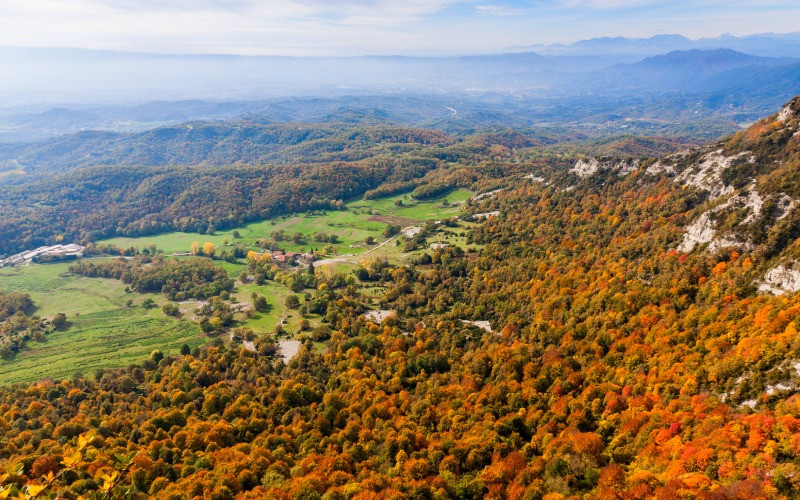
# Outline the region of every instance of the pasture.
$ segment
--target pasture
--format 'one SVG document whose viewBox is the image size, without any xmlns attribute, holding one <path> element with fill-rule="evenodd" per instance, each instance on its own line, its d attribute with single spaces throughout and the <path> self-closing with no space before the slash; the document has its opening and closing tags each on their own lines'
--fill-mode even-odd
<svg viewBox="0 0 800 500">
<path fill-rule="evenodd" d="M 126 293 L 124 284 L 116 280 L 72 276 L 67 273 L 69 263 L 0 268 L 0 289 L 29 293 L 36 305 L 34 313 L 47 319 L 60 312 L 65 313 L 70 326 L 66 329 L 49 333 L 44 342 L 29 341 L 26 349 L 9 360 L 0 360 L 0 384 L 35 381 L 44 377 L 63 378 L 80 371 L 86 375 L 100 368 L 122 367 L 143 360 L 156 348 L 167 354 L 177 354 L 184 343 L 194 347 L 207 341 L 196 324 L 168 317 L 157 307 L 147 310 L 141 306 L 143 299 L 150 297 L 159 306 L 165 301 L 160 295 L 152 294 L 144 295 Z"/>
<path fill-rule="evenodd" d="M 287 215 L 248 224 L 236 229 L 215 232 L 213 235 L 181 232 L 172 232 L 155 235 L 129 238 L 121 237 L 102 240 L 97 243 L 113 245 L 122 248 L 143 248 L 153 244 L 166 253 L 189 252 L 194 241 L 202 246 L 204 242 L 211 242 L 221 250 L 226 247 L 222 244 L 227 240 L 230 245 L 238 243 L 250 248 L 257 248 L 257 242 L 262 239 L 270 239 L 273 233 L 282 231 L 287 237 L 278 244 L 287 251 L 299 252 L 326 247 L 329 243 L 314 241 L 314 234 L 319 233 L 336 236 L 338 241 L 331 245 L 337 254 L 359 253 L 368 250 L 363 241 L 371 235 L 377 242 L 383 240 L 382 232 L 388 223 L 419 223 L 429 220 L 438 220 L 458 215 L 461 210 L 460 204 L 472 195 L 470 191 L 458 189 L 427 200 L 414 200 L 408 193 L 372 200 L 354 200 L 346 204 L 347 211 L 330 211 L 317 215 L 297 214 Z M 291 238 L 296 232 L 302 235 L 302 242 L 294 243 Z M 238 232 L 239 238 L 234 238 L 234 231 Z"/>
<path fill-rule="evenodd" d="M 73 276 L 68 273 L 69 262 L 0 269 L 0 289 L 29 293 L 36 305 L 35 313 L 47 319 L 64 312 L 70 325 L 69 329 L 49 333 L 44 342 L 29 341 L 26 349 L 9 360 L 0 360 L 0 384 L 34 381 L 45 377 L 64 378 L 78 372 L 88 375 L 96 369 L 121 367 L 142 361 L 156 348 L 168 355 L 176 354 L 184 344 L 194 347 L 208 341 L 193 318 L 193 309 L 200 303 L 182 303 L 183 320 L 167 317 L 159 308 L 166 300 L 159 294 L 126 293 L 124 283 L 116 280 Z M 277 243 L 286 250 L 296 252 L 323 248 L 330 243 L 315 241 L 314 234 L 336 235 L 338 241 L 332 244 L 335 252 L 343 255 L 328 265 L 340 273 L 349 273 L 363 259 L 382 258 L 401 262 L 430 249 L 422 248 L 410 253 L 404 252 L 403 237 L 381 246 L 368 245 L 363 241 L 370 236 L 378 243 L 386 240 L 382 233 L 388 224 L 419 225 L 429 220 L 439 220 L 458 215 L 462 204 L 472 193 L 465 190 L 455 190 L 422 202 L 404 194 L 373 200 L 356 200 L 347 204 L 347 210 L 313 214 L 294 214 L 252 223 L 237 229 L 239 238 L 234 238 L 234 230 L 222 231 L 212 235 L 176 232 L 136 238 L 114 238 L 100 242 L 125 248 L 155 245 L 166 253 L 182 253 L 190 250 L 193 242 L 213 242 L 221 251 L 224 240 L 256 249 L 258 240 L 271 237 L 274 232 L 282 232 L 286 238 Z M 302 317 L 299 310 L 286 308 L 285 299 L 293 292 L 275 281 L 261 285 L 240 282 L 231 299 L 244 304 L 252 304 L 252 292 L 264 296 L 269 304 L 268 310 L 249 317 L 237 312 L 238 326 L 252 328 L 258 335 L 273 334 L 279 324 L 291 336 L 299 333 L 301 319 L 307 319 L 313 328 L 320 324 L 320 318 L 312 315 Z M 445 243 L 466 247 L 466 239 L 462 234 L 471 224 L 461 221 L 458 228 L 437 227 L 428 237 L 429 243 Z M 234 279 L 247 267 L 243 264 L 213 261 Z M 157 306 L 146 310 L 141 303 L 150 297 Z M 301 233 L 303 242 L 298 243 L 291 240 L 294 233 Z M 382 291 L 369 288 L 367 294 L 377 297 Z M 298 298 L 303 302 L 303 293 L 297 293 Z"/>
</svg>

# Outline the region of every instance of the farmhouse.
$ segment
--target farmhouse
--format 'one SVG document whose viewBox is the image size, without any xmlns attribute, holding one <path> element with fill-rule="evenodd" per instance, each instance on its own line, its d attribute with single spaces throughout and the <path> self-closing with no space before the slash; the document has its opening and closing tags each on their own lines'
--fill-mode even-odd
<svg viewBox="0 0 800 500">
<path fill-rule="evenodd" d="M 73 256 L 77 258 L 83 256 L 84 247 L 76 244 L 44 246 L 28 251 L 13 255 L 0 261 L 0 267 L 7 266 L 16 266 L 29 263 L 36 259 L 44 257 L 66 257 Z"/>
<path fill-rule="evenodd" d="M 285 252 L 277 250 L 270 253 L 269 255 L 272 261 L 279 264 L 302 264 L 307 265 L 314 260 L 314 255 L 309 252 L 304 253 L 292 252 Z"/>
</svg>

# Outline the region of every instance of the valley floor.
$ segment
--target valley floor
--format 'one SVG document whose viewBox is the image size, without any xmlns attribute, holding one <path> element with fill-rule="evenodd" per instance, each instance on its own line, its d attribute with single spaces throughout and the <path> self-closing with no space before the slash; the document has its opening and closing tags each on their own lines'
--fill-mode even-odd
<svg viewBox="0 0 800 500">
<path fill-rule="evenodd" d="M 177 354 L 183 346 L 196 347 L 214 339 L 201 332 L 194 311 L 205 301 L 191 300 L 179 303 L 180 319 L 167 316 L 160 308 L 167 300 L 162 295 L 133 293 L 119 280 L 76 276 L 69 273 L 70 262 L 1 268 L 0 273 L 0 290 L 29 293 L 36 306 L 35 314 L 49 320 L 60 312 L 67 316 L 68 327 L 48 334 L 43 342 L 29 341 L 26 348 L 9 359 L 0 360 L 0 384 L 35 381 L 44 378 L 62 378 L 77 374 L 90 375 L 97 369 L 123 367 L 146 358 L 155 349 L 167 355 Z M 428 247 L 406 252 L 402 242 L 416 234 L 424 223 L 460 215 L 463 202 L 473 194 L 466 190 L 456 190 L 421 202 L 404 194 L 373 200 L 355 200 L 348 203 L 346 211 L 330 211 L 319 215 L 293 214 L 210 235 L 175 232 L 136 238 L 115 238 L 101 241 L 97 244 L 140 249 L 154 245 L 166 254 L 185 258 L 195 241 L 201 246 L 208 240 L 221 251 L 242 244 L 249 250 L 260 251 L 259 240 L 268 239 L 275 232 L 283 232 L 288 238 L 276 243 L 287 251 L 301 252 L 326 247 L 332 254 L 314 263 L 329 273 L 349 273 L 366 260 L 383 259 L 395 262 L 403 262 L 444 245 L 466 246 L 465 232 L 472 224 L 461 220 L 456 228 L 441 227 L 427 237 Z M 262 285 L 238 282 L 231 299 L 238 327 L 251 329 L 256 336 L 274 335 L 279 325 L 281 332 L 276 340 L 287 342 L 300 334 L 303 319 L 312 330 L 321 324 L 319 316 L 300 312 L 285 305 L 287 297 L 294 294 L 302 298 L 303 293 L 294 293 L 281 283 L 270 281 Z M 212 261 L 233 279 L 237 279 L 248 267 L 242 258 L 236 262 Z M 253 294 L 266 297 L 268 310 L 247 315 L 245 311 L 250 308 Z M 399 235 L 385 237 L 383 231 L 389 223 L 406 225 Z M 336 235 L 337 243 L 314 242 L 314 234 Z M 365 284 L 364 292 L 378 298 L 382 291 Z M 291 238 L 296 232 L 302 235 L 302 243 L 293 242 Z M 88 260 L 100 263 L 112 257 L 96 257 Z M 324 342 L 314 342 L 315 349 L 325 350 Z M 148 309 L 141 304 L 148 298 L 154 302 Z M 376 242 L 368 246 L 364 241 L 370 236 Z"/>
</svg>

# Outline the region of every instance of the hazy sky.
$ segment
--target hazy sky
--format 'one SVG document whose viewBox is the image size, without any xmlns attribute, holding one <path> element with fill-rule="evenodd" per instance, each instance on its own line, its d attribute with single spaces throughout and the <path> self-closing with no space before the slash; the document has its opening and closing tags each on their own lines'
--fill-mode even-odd
<svg viewBox="0 0 800 500">
<path fill-rule="evenodd" d="M 35 46 L 64 46 L 173 53 L 207 53 L 316 55 L 411 54 L 433 55 L 496 52 L 513 46 L 570 41 L 599 36 L 649 36 L 662 33 L 680 33 L 694 39 L 728 32 L 739 35 L 763 32 L 788 32 L 800 30 L 800 0 L 505 0 L 341 0 L 0 0 L 0 44 Z"/>
</svg>

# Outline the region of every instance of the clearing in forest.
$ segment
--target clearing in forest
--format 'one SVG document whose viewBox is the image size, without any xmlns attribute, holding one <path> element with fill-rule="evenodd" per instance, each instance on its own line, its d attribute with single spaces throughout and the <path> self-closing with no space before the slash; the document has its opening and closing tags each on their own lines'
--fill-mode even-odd
<svg viewBox="0 0 800 500">
<path fill-rule="evenodd" d="M 44 318 L 51 318 L 58 313 L 65 313 L 70 327 L 47 334 L 43 342 L 29 341 L 27 347 L 10 359 L 0 359 L 0 384 L 35 381 L 47 377 L 57 378 L 68 377 L 79 371 L 87 375 L 100 368 L 123 367 L 146 358 L 153 350 L 158 349 L 168 355 L 176 355 L 184 344 L 194 347 L 208 341 L 195 323 L 166 316 L 160 307 L 165 300 L 160 294 L 125 293 L 126 286 L 118 280 L 75 276 L 68 273 L 69 263 L 59 263 L 0 268 L 0 289 L 29 293 L 36 307 L 34 313 Z M 155 306 L 146 310 L 141 303 L 147 298 L 153 299 Z"/>
</svg>

